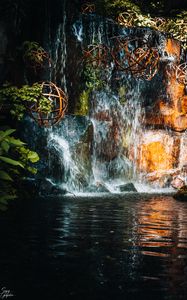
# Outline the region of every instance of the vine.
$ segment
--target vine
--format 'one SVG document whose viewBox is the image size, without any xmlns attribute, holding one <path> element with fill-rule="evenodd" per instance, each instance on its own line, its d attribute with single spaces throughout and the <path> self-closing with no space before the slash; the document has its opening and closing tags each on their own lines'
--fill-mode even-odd
<svg viewBox="0 0 187 300">
<path fill-rule="evenodd" d="M 21 120 L 28 109 L 30 105 L 37 102 L 40 112 L 47 113 L 51 111 L 52 104 L 50 100 L 42 95 L 42 88 L 40 84 L 36 83 L 31 86 L 25 85 L 20 88 L 7 84 L 3 86 L 0 90 L 0 104 L 2 105 L 8 103 L 10 104 L 10 114 L 16 118 L 16 119 Z"/>
</svg>

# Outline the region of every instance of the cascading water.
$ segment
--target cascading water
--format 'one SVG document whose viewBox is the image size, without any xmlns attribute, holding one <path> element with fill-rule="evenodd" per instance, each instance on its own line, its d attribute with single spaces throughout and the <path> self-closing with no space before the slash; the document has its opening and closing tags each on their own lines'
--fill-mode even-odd
<svg viewBox="0 0 187 300">
<path fill-rule="evenodd" d="M 85 135 L 85 128 L 87 124 L 88 126 L 88 121 L 80 117 L 68 116 L 55 128 L 48 130 L 47 141 L 48 139 L 49 163 L 49 170 L 51 170 L 48 177 L 60 187 L 70 192 L 82 191 L 88 186 L 90 181 L 91 173 L 90 158 L 86 161 L 85 157 L 85 153 L 90 151 L 90 147 L 89 143 L 85 143 L 83 139 Z M 86 133 L 89 135 L 89 132 Z"/>
<path fill-rule="evenodd" d="M 132 156 L 134 161 L 136 160 L 136 155 L 138 143 L 137 138 L 137 130 L 140 130 L 139 123 L 139 118 L 141 115 L 141 108 L 140 99 L 138 92 L 139 85 L 137 83 L 137 88 L 131 96 L 131 100 L 124 99 L 124 95 L 120 98 L 117 94 L 112 94 L 111 90 L 107 91 L 103 91 L 95 95 L 93 99 L 94 105 L 91 112 L 91 119 L 94 127 L 93 150 L 93 155 L 92 164 L 94 177 L 96 182 L 103 182 L 114 191 L 119 191 L 118 186 L 126 182 L 138 179 L 136 169 L 136 164 L 133 164 L 129 157 Z"/>
<path fill-rule="evenodd" d="M 138 141 L 140 134 L 140 120 L 143 116 L 141 90 L 141 84 L 139 80 L 133 80 L 131 76 L 123 73 L 115 73 L 113 62 L 100 74 L 105 83 L 102 89 L 95 88 L 90 97 L 90 109 L 89 116 L 93 126 L 92 157 L 92 184 L 101 184 L 112 192 L 120 192 L 120 186 L 127 182 L 140 180 L 136 169 L 136 165 Z M 115 28 L 112 23 L 101 18 L 99 20 L 92 15 L 84 21 L 90 24 L 84 27 L 84 23 L 81 16 L 79 20 L 73 25 L 73 31 L 77 39 L 77 42 L 81 44 L 83 48 L 89 45 L 100 44 L 111 44 L 112 40 L 109 35 L 113 36 L 115 33 Z M 124 30 L 120 33 L 126 36 L 130 33 Z"/>
<path fill-rule="evenodd" d="M 140 79 L 136 79 L 127 73 L 122 71 L 116 70 L 113 62 L 107 62 L 106 67 L 100 69 L 98 78 L 98 72 L 92 68 L 92 74 L 97 83 L 93 83 L 92 90 L 89 94 L 89 112 L 87 116 L 68 115 L 55 127 L 47 131 L 47 145 L 49 154 L 48 177 L 56 185 L 68 191 L 72 192 L 81 191 L 105 191 L 116 192 L 123 191 L 123 186 L 129 183 L 133 183 L 139 191 L 140 184 L 144 181 L 144 174 L 141 170 L 141 152 L 140 145 L 142 137 L 144 134 L 144 107 L 146 101 L 150 101 L 150 95 L 154 89 L 158 89 L 160 80 L 159 75 L 150 82 Z M 120 29 L 109 20 L 92 14 L 82 15 L 67 29 L 65 8 L 67 3 L 64 1 L 64 17 L 62 21 L 58 26 L 54 35 L 54 46 L 50 50 L 54 63 L 54 67 L 50 74 L 50 79 L 55 82 L 68 93 L 73 89 L 78 89 L 78 86 L 73 87 L 71 81 L 69 84 L 67 79 L 72 80 L 68 74 L 69 63 L 67 55 L 67 31 L 70 36 L 75 46 L 75 51 L 83 52 L 89 45 L 106 45 L 110 48 L 114 41 L 115 36 L 120 36 L 127 37 L 135 32 L 131 29 Z M 162 51 L 164 38 L 160 33 L 156 34 L 150 30 L 146 29 L 138 31 L 140 38 L 156 40 L 156 44 Z M 173 57 L 166 56 L 163 50 L 162 57 L 162 61 L 172 61 Z M 81 73 L 78 79 L 80 84 L 89 90 L 88 82 L 81 82 Z M 84 66 L 80 52 L 80 63 Z"/>
</svg>

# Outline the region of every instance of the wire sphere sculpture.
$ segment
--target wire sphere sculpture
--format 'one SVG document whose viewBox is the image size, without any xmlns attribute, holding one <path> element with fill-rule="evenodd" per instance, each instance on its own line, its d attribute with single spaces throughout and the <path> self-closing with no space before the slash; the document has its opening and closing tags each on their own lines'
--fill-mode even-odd
<svg viewBox="0 0 187 300">
<path fill-rule="evenodd" d="M 51 61 L 49 55 L 43 48 L 39 47 L 39 48 L 35 50 L 31 50 L 27 53 L 23 57 L 27 67 L 28 67 L 35 70 L 35 71 L 43 68 L 47 65 L 49 65 Z"/>
<path fill-rule="evenodd" d="M 95 9 L 95 4 L 91 3 L 84 3 L 81 8 L 82 13 L 85 14 L 89 14 L 94 13 L 96 8 Z"/>
<path fill-rule="evenodd" d="M 167 22 L 165 18 L 161 17 L 156 17 L 152 20 L 155 22 L 155 29 L 159 31 L 164 31 L 165 26 Z"/>
<path fill-rule="evenodd" d="M 46 98 L 51 101 L 51 111 L 49 112 L 43 112 L 40 108 L 40 103 L 39 99 L 36 103 L 33 103 L 29 108 L 30 114 L 33 119 L 37 122 L 39 126 L 43 126 L 48 127 L 52 126 L 60 122 L 60 120 L 64 117 L 67 107 L 68 103 L 68 99 L 65 93 L 58 87 L 53 83 L 51 82 L 43 82 L 41 85 L 42 91 L 42 95 Z"/>
<path fill-rule="evenodd" d="M 127 12 L 122 12 L 124 13 L 120 13 L 117 18 L 117 23 L 122 26 L 128 27 L 132 27 L 133 26 L 133 22 L 135 15 L 131 14 Z"/>
<path fill-rule="evenodd" d="M 147 80 L 151 80 L 154 77 L 158 70 L 159 60 L 159 54 L 157 49 L 149 46 L 146 42 L 140 39 L 127 39 L 116 37 L 114 45 L 112 52 L 112 56 L 116 66 L 119 70 L 128 72 L 137 77 L 141 77 Z"/>
<path fill-rule="evenodd" d="M 87 49 L 85 50 L 83 50 L 83 60 L 94 67 L 104 67 L 106 68 L 110 63 L 110 58 L 109 56 L 110 52 L 107 46 L 106 46 L 102 44 L 97 44 L 99 45 L 89 45 Z"/>
<path fill-rule="evenodd" d="M 176 68 L 176 78 L 178 82 L 182 84 L 187 85 L 187 63 L 183 63 L 179 65 Z"/>
</svg>

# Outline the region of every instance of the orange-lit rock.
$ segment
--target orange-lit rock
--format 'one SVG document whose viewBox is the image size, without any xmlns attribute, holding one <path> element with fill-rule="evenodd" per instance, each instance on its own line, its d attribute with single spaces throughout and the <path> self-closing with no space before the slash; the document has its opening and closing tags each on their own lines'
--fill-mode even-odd
<svg viewBox="0 0 187 300">
<path fill-rule="evenodd" d="M 142 135 L 138 149 L 137 166 L 140 171 L 148 173 L 156 171 L 164 171 L 172 169 L 176 167 L 178 158 L 179 146 L 178 140 L 174 137 L 170 134 L 165 131 L 161 130 L 149 130 L 142 134 Z"/>
<path fill-rule="evenodd" d="M 132 146 L 130 150 L 130 159 L 136 162 L 138 171 L 144 176 L 145 180 L 156 186 L 164 187 L 171 183 L 176 186 L 179 185 L 179 177 L 182 173 L 183 166 L 187 164 L 187 134 L 184 133 L 187 128 L 187 97 L 184 85 L 178 82 L 176 76 L 176 67 L 180 62 L 180 43 L 173 39 L 167 39 L 164 50 L 164 54 L 166 58 L 162 66 L 163 74 L 164 78 L 163 83 L 165 86 L 165 94 L 164 98 L 159 98 L 151 105 L 145 108 L 145 114 L 142 122 L 145 126 L 145 132 L 140 134 L 139 142 L 137 139 L 137 146 L 135 151 Z M 152 130 L 148 129 L 151 125 Z"/>
<path fill-rule="evenodd" d="M 179 98 L 177 105 L 178 111 L 181 113 L 186 115 L 187 113 L 187 97 L 186 95 L 181 98 Z"/>
<path fill-rule="evenodd" d="M 187 165 L 187 135 L 184 133 L 181 138 L 180 146 L 179 161 L 179 167 L 181 168 L 186 165 Z"/>
<path fill-rule="evenodd" d="M 179 189 L 183 187 L 184 185 L 185 187 L 185 182 L 184 178 L 183 178 L 180 176 L 176 176 L 171 182 L 171 186 L 176 189 Z"/>
<path fill-rule="evenodd" d="M 164 50 L 169 57 L 171 55 L 175 57 L 175 59 L 179 60 L 180 56 L 180 42 L 176 40 L 169 38 L 168 40 L 167 38 L 165 45 Z"/>
<path fill-rule="evenodd" d="M 164 72 L 166 87 L 167 101 L 162 99 L 158 99 L 155 104 L 151 108 L 147 109 L 145 118 L 144 123 L 148 125 L 153 125 L 159 126 L 163 128 L 170 128 L 175 131 L 181 132 L 187 129 L 187 97 L 185 94 L 185 86 L 177 81 L 176 77 L 175 66 L 180 60 L 180 44 L 178 41 L 171 39 L 167 39 L 165 47 L 165 51 L 168 56 L 172 56 L 176 59 L 172 67 L 168 68 L 167 64 Z"/>
<path fill-rule="evenodd" d="M 174 177 L 180 174 L 180 171 L 177 167 L 176 169 L 172 169 L 166 170 L 156 171 L 146 174 L 145 179 L 145 181 L 150 183 L 155 186 L 163 188 L 166 187 L 170 186 L 172 181 Z"/>
</svg>

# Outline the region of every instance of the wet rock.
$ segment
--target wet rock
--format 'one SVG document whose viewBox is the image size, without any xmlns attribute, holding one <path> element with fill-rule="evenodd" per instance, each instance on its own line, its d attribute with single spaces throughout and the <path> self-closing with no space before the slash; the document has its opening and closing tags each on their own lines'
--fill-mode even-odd
<svg viewBox="0 0 187 300">
<path fill-rule="evenodd" d="M 107 188 L 103 182 L 96 182 L 96 183 L 89 186 L 88 192 L 92 192 L 105 193 L 110 193 L 109 189 Z"/>
<path fill-rule="evenodd" d="M 126 184 L 119 186 L 120 192 L 137 192 L 137 190 L 134 185 L 133 183 L 126 183 Z"/>
<path fill-rule="evenodd" d="M 152 180 L 148 180 L 149 183 L 152 183 L 152 186 L 161 188 L 165 188 L 170 186 L 172 180 L 172 176 L 170 175 L 164 175 L 159 178 Z"/>
<path fill-rule="evenodd" d="M 185 184 L 183 187 L 178 190 L 178 191 L 174 196 L 174 198 L 178 200 L 187 201 L 187 187 Z"/>
<path fill-rule="evenodd" d="M 51 181 L 45 179 L 43 180 L 39 180 L 37 183 L 39 191 L 41 195 L 53 195 L 62 194 L 66 194 L 68 191 L 62 188 L 57 185 L 52 183 Z"/>
<path fill-rule="evenodd" d="M 111 97 L 111 94 L 101 91 L 103 92 L 94 92 L 92 95 L 92 102 L 91 117 L 93 121 L 94 127 L 94 150 L 97 154 L 97 158 L 103 162 L 109 162 L 118 157 L 120 145 L 122 144 L 120 132 L 121 132 L 121 126 L 120 121 L 122 117 L 120 109 L 118 111 L 116 104 L 117 102 L 115 97 Z"/>
<path fill-rule="evenodd" d="M 164 79 L 166 91 L 167 96 L 165 100 L 163 99 L 158 99 L 153 106 L 146 108 L 146 112 L 145 116 L 144 123 L 148 125 L 154 125 L 152 126 L 158 125 L 162 128 L 168 127 L 176 131 L 181 132 L 187 129 L 187 116 L 186 118 L 187 110 L 187 97 L 185 91 L 185 85 L 178 82 L 176 76 L 176 72 L 175 67 L 180 61 L 180 44 L 177 40 L 169 39 L 166 42 L 165 49 L 166 57 L 174 59 L 171 62 L 165 65 L 164 74 Z"/>
<path fill-rule="evenodd" d="M 174 39 L 170 38 L 169 38 L 165 41 L 165 45 L 164 54 L 166 57 L 170 57 L 172 55 L 175 59 L 176 60 L 178 61 L 180 58 L 180 42 Z"/>
<path fill-rule="evenodd" d="M 146 182 L 150 183 L 154 186 L 156 187 L 163 188 L 170 187 L 174 176 L 179 175 L 180 171 L 180 170 L 176 168 L 177 169 L 173 169 L 165 171 L 157 171 L 150 173 L 146 174 L 146 176 L 144 178 Z"/>
<path fill-rule="evenodd" d="M 185 179 L 179 175 L 175 177 L 174 177 L 172 181 L 171 182 L 171 186 L 176 189 L 180 189 L 185 186 Z"/>
<path fill-rule="evenodd" d="M 140 143 L 138 148 L 137 163 L 138 168 L 141 172 L 150 173 L 156 171 L 164 171 L 172 169 L 177 163 L 177 153 L 179 152 L 179 148 L 178 139 L 176 143 L 173 135 L 163 130 L 147 130 L 140 138 Z"/>
<path fill-rule="evenodd" d="M 91 157 L 92 153 L 92 149 L 93 131 L 93 127 L 91 123 L 89 123 L 84 133 L 80 138 L 79 142 L 74 146 L 72 153 L 73 153 L 72 157 L 75 162 L 79 172 L 77 175 L 77 179 L 80 183 L 82 187 L 85 187 L 89 185 L 90 179 L 93 174 L 92 173 L 92 161 Z"/>
<path fill-rule="evenodd" d="M 187 129 L 186 103 L 187 103 L 185 95 L 183 98 L 183 92 L 180 98 L 181 99 L 175 98 L 169 105 L 168 103 L 163 101 L 164 100 L 159 100 L 154 106 L 150 108 L 146 108 L 146 116 L 143 122 L 146 125 L 159 126 L 163 128 L 170 128 L 178 132 L 181 132 Z"/>
<path fill-rule="evenodd" d="M 187 133 L 184 133 L 181 137 L 180 147 L 179 162 L 179 167 L 181 168 L 186 165 L 187 165 Z"/>
</svg>

